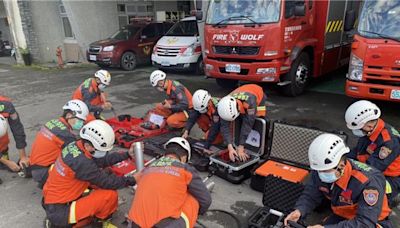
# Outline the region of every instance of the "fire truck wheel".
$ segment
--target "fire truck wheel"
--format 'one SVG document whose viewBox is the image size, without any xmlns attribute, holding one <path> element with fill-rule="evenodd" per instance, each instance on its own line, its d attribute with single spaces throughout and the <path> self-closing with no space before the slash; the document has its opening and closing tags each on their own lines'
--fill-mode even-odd
<svg viewBox="0 0 400 228">
<path fill-rule="evenodd" d="M 216 81 L 219 86 L 226 89 L 233 89 L 237 87 L 238 85 L 238 81 L 236 80 L 230 80 L 226 79 L 216 78 Z"/>
<path fill-rule="evenodd" d="M 286 85 L 282 87 L 282 91 L 285 95 L 290 96 L 295 96 L 299 95 L 304 92 L 304 90 L 308 82 L 310 75 L 310 61 L 309 57 L 307 53 L 303 52 L 298 57 L 293 63 L 291 69 L 284 77 L 284 81 L 290 81 L 291 83 Z"/>
<path fill-rule="evenodd" d="M 135 54 L 133 52 L 129 52 L 129 51 L 123 54 L 121 58 L 121 62 L 120 64 L 123 70 L 130 71 L 135 69 L 136 68 L 137 60 Z"/>
<path fill-rule="evenodd" d="M 203 75 L 204 73 L 204 62 L 202 57 L 199 57 L 198 61 L 197 62 L 194 66 L 194 73 L 197 75 Z"/>
</svg>

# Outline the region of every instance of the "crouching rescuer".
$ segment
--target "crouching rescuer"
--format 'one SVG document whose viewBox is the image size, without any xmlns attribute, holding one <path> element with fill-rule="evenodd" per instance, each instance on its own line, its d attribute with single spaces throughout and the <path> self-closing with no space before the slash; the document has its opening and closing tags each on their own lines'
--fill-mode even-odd
<svg viewBox="0 0 400 228">
<path fill-rule="evenodd" d="M 323 225 L 308 226 L 312 228 L 331 228 L 335 227 L 339 228 L 380 227 L 393 227 L 389 218 L 390 210 L 385 192 L 385 178 L 381 172 L 366 164 L 346 158 L 345 156 L 350 150 L 341 138 L 336 135 L 330 134 L 323 134 L 314 139 L 309 148 L 309 156 L 310 166 L 312 170 L 310 178 L 302 194 L 295 205 L 295 210 L 288 215 L 284 221 L 286 226 L 289 220 L 297 222 L 301 218 L 305 218 L 317 206 L 321 203 L 324 197 L 331 201 L 331 206 L 333 214 L 326 218 Z"/>
<path fill-rule="evenodd" d="M 118 194 L 116 190 L 129 186 L 134 186 L 136 182 L 135 178 L 131 176 L 127 177 L 119 177 L 113 174 L 107 173 L 103 168 L 135 156 L 132 147 L 128 152 L 122 153 L 106 153 L 113 148 L 115 138 L 113 130 L 106 122 L 99 120 L 93 120 L 87 124 L 81 129 L 80 134 L 81 139 L 68 144 L 62 151 L 54 165 L 50 170 L 48 179 L 43 189 L 43 206 L 47 215 L 47 224 L 64 227 L 81 227 L 90 223 L 95 218 L 103 223 L 103 227 L 114 227 L 108 220 L 117 209 L 118 201 Z"/>
<path fill-rule="evenodd" d="M 176 137 L 169 140 L 165 145 L 166 152 L 164 157 L 143 170 L 138 181 L 136 192 L 128 215 L 129 223 L 128 227 L 132 228 L 167 227 L 181 228 L 194 227 L 199 214 L 205 213 L 211 204 L 211 196 L 197 171 L 191 166 L 187 164 L 191 156 L 191 151 L 189 143 L 186 139 L 180 137 Z"/>
<path fill-rule="evenodd" d="M 159 70 L 155 70 L 150 76 L 150 82 L 153 87 L 156 87 L 158 91 L 166 93 L 167 98 L 164 102 L 157 104 L 154 112 L 166 118 L 168 126 L 172 128 L 182 128 L 184 127 L 189 116 L 188 111 L 193 108 L 192 101 L 192 95 L 188 89 L 179 82 L 172 80 L 168 80 L 165 73 Z"/>
</svg>

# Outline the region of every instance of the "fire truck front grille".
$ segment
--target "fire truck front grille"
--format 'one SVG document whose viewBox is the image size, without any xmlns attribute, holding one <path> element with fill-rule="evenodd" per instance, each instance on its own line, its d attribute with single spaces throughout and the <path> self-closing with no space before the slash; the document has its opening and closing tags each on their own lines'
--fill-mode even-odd
<svg viewBox="0 0 400 228">
<path fill-rule="evenodd" d="M 364 68 L 364 76 L 367 82 L 368 83 L 386 85 L 391 85 L 400 86 L 400 68 L 398 67 L 391 67 L 385 66 L 387 67 L 369 65 Z"/>
<path fill-rule="evenodd" d="M 92 53 L 99 53 L 101 49 L 101 46 L 90 46 L 89 48 L 89 52 Z"/>
<path fill-rule="evenodd" d="M 229 54 L 248 55 L 257 55 L 259 52 L 260 47 L 252 46 L 213 46 L 214 53 L 219 54 Z"/>
</svg>

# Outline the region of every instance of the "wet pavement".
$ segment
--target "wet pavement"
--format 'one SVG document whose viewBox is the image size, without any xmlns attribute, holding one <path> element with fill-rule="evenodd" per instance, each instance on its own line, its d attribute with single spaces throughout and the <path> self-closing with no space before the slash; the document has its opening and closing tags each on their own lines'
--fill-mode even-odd
<svg viewBox="0 0 400 228">
<path fill-rule="evenodd" d="M 98 68 L 94 66 L 84 66 L 61 70 L 54 69 L 44 70 L 0 64 L 0 94 L 4 94 L 12 99 L 18 111 L 25 126 L 29 148 L 39 127 L 50 119 L 58 117 L 62 112 L 61 108 L 66 101 L 70 99 L 72 93 L 83 80 L 92 75 Z M 338 93 L 315 92 L 314 88 L 299 97 L 284 97 L 277 92 L 274 86 L 263 86 L 268 96 L 268 115 L 273 120 L 283 120 L 287 122 L 316 127 L 325 130 L 343 130 L 349 135 L 349 145 L 353 146 L 356 140 L 347 129 L 344 122 L 344 113 L 346 108 L 354 100 Z M 0 227 L 41 227 L 45 214 L 40 204 L 42 194 L 31 179 L 23 179 L 12 173 L 0 169 L 0 176 L 4 182 L 0 187 Z M 111 69 L 112 77 L 111 85 L 107 90 L 109 98 L 118 114 L 131 114 L 137 116 L 141 116 L 158 101 L 163 99 L 162 94 L 150 87 L 148 76 L 153 71 L 153 67 L 140 67 L 136 70 L 131 72 L 122 71 L 117 69 Z M 230 212 L 238 218 L 241 223 L 240 227 L 247 227 L 247 219 L 262 203 L 262 194 L 251 189 L 248 180 L 239 185 L 235 185 L 215 176 L 211 178 L 216 184 L 212 194 L 213 198 L 212 209 L 219 209 Z M 218 87 L 213 79 L 206 79 L 202 76 L 195 76 L 191 73 L 174 74 L 168 73 L 171 78 L 176 79 L 185 85 L 193 92 L 197 89 L 201 88 L 209 90 L 213 96 L 223 96 L 231 91 Z M 237 227 L 235 220 L 228 214 L 216 211 L 210 211 L 198 220 L 206 227 Z M 396 127 L 400 129 L 398 104 L 378 102 L 376 103 L 382 108 L 383 118 Z M 122 222 L 131 202 L 132 196 L 129 189 L 119 190 L 121 196 L 128 201 L 121 205 L 113 220 L 118 227 L 123 227 Z M 10 150 L 12 160 L 17 158 L 13 141 Z M 313 214 L 312 221 L 318 221 L 323 215 Z M 399 227 L 399 217 L 395 214 L 393 218 Z M 339 71 L 337 77 L 344 77 L 343 71 Z M 328 83 L 330 80 L 322 80 L 317 83 Z M 113 113 L 105 113 L 106 116 L 111 117 Z M 400 213 L 396 209 L 393 214 Z M 193 134 L 199 136 L 198 131 Z M 204 177 L 208 174 L 202 173 Z"/>
</svg>

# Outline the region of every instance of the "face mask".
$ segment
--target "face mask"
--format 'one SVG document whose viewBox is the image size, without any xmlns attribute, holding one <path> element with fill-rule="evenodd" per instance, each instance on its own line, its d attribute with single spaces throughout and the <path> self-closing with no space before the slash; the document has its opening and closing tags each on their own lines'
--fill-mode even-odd
<svg viewBox="0 0 400 228">
<path fill-rule="evenodd" d="M 80 119 L 77 119 L 75 123 L 72 127 L 73 130 L 79 130 L 83 127 L 84 123 L 84 121 Z"/>
<path fill-rule="evenodd" d="M 98 86 L 99 90 L 103 91 L 107 86 L 103 84 L 99 84 Z"/>
<path fill-rule="evenodd" d="M 355 136 L 360 137 L 364 137 L 366 135 L 364 131 L 358 129 L 354 129 L 353 131 L 352 129 L 352 132 Z"/>
<path fill-rule="evenodd" d="M 335 173 L 335 171 L 331 172 L 318 172 L 319 178 L 320 178 L 322 182 L 327 183 L 332 183 L 336 181 L 338 179 Z"/>
<path fill-rule="evenodd" d="M 100 158 L 104 157 L 107 153 L 108 152 L 100 151 L 96 150 L 92 155 L 92 157 L 96 158 Z"/>
</svg>

